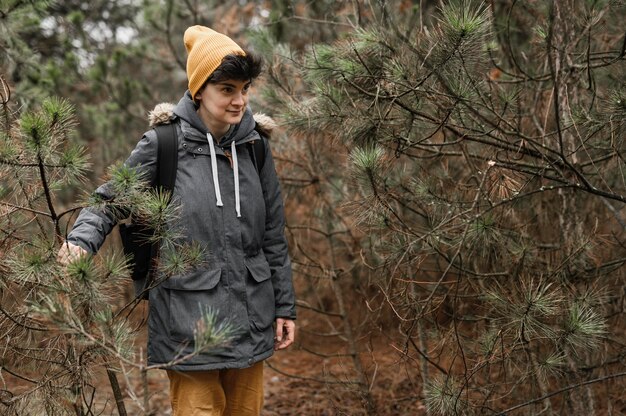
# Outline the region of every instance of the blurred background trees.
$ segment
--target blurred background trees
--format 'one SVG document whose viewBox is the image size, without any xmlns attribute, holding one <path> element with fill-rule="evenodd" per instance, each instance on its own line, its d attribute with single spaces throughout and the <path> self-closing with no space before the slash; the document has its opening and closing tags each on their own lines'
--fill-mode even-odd
<svg viewBox="0 0 626 416">
<path fill-rule="evenodd" d="M 305 411 L 294 398 L 290 414 L 588 414 L 624 412 L 624 260 L 624 135 L 626 108 L 624 2 L 607 0 L 389 1 L 126 1 L 64 2 L 4 0 L 0 2 L 0 72 L 2 79 L 2 207 L 0 257 L 3 339 L 33 340 L 27 348 L 38 348 L 40 324 L 53 331 L 66 331 L 59 320 L 38 321 L 44 298 L 27 296 L 31 287 L 17 277 L 26 264 L 65 280 L 74 294 L 76 282 L 55 268 L 54 254 L 78 200 L 100 183 L 109 165 L 124 158 L 147 127 L 146 114 L 158 101 L 176 102 L 185 87 L 183 30 L 193 23 L 208 25 L 263 53 L 268 63 L 265 77 L 258 83 L 251 106 L 276 118 L 281 128 L 271 140 L 284 190 L 299 306 L 299 344 L 294 356 L 316 364 L 314 372 L 273 358 L 269 364 L 276 372 L 312 386 L 319 409 Z M 50 97 L 62 97 L 74 106 L 77 124 L 66 117 L 62 153 L 43 164 L 15 164 L 37 154 L 32 145 L 8 146 L 27 114 L 51 114 Z M 114 360 L 74 360 L 70 378 L 62 380 L 72 398 L 51 400 L 74 414 L 97 413 L 112 387 L 89 378 L 95 366 L 119 370 L 124 355 L 116 351 Z M 14 360 L 19 351 L 8 349 L 2 354 L 2 405 L 17 412 L 15 403 L 42 403 L 34 391 L 49 391 L 49 376 Z M 113 240 L 98 267 L 124 274 L 113 253 L 120 251 Z M 122 326 L 101 331 L 133 338 L 140 337 L 131 319 Z M 116 314 L 129 300 L 118 290 L 105 299 Z M 89 287 L 95 293 L 108 293 L 106 280 L 94 279 Z M 54 178 L 47 196 L 41 171 Z M 80 315 L 79 322 L 99 327 L 90 315 Z M 19 375 L 19 388 L 9 382 L 9 371 Z M 32 259 L 32 245 L 49 251 Z M 281 401 L 290 396 L 289 385 L 283 385 Z M 134 397 L 148 413 L 145 397 Z M 58 220 L 51 213 L 68 212 Z"/>
</svg>

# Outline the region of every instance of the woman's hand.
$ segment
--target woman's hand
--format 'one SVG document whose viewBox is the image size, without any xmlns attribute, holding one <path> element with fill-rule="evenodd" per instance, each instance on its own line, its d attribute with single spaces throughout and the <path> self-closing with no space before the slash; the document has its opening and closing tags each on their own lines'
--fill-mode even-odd
<svg viewBox="0 0 626 416">
<path fill-rule="evenodd" d="M 63 265 L 67 266 L 68 264 L 77 259 L 88 254 L 88 252 L 79 246 L 73 244 L 69 242 L 65 242 L 62 246 L 58 253 L 57 257 L 57 261 Z"/>
<path fill-rule="evenodd" d="M 294 342 L 295 338 L 295 324 L 294 320 L 289 319 L 285 318 L 276 318 L 276 325 L 275 350 L 279 350 L 284 349 L 290 346 Z"/>
</svg>

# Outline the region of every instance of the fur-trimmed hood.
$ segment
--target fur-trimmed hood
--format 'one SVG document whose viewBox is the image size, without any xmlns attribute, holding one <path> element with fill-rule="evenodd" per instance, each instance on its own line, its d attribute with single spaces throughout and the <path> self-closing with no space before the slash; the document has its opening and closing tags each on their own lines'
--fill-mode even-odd
<svg viewBox="0 0 626 416">
<path fill-rule="evenodd" d="M 169 124 L 175 117 L 174 108 L 175 110 L 176 105 L 172 103 L 164 102 L 156 105 L 148 114 L 148 119 L 150 127 L 153 127 L 159 125 Z M 255 129 L 262 135 L 267 138 L 270 138 L 272 133 L 276 127 L 276 123 L 271 117 L 261 113 L 257 113 L 253 115 L 256 125 Z"/>
</svg>

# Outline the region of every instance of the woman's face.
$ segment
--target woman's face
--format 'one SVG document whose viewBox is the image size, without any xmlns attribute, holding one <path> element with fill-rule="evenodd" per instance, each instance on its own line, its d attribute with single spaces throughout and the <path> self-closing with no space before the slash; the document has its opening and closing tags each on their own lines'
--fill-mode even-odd
<svg viewBox="0 0 626 416">
<path fill-rule="evenodd" d="M 231 124 L 238 124 L 241 120 L 249 100 L 248 92 L 251 85 L 251 81 L 226 80 L 218 83 L 207 83 L 203 89 L 196 95 L 195 99 L 199 104 L 198 112 L 200 116 L 207 125 L 212 134 L 224 134 Z"/>
</svg>

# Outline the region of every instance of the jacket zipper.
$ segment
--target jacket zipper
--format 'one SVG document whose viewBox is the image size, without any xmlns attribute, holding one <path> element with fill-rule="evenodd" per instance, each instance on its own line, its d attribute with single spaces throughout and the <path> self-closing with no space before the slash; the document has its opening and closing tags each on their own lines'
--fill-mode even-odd
<svg viewBox="0 0 626 416">
<path fill-rule="evenodd" d="M 225 155 L 228 159 L 230 163 L 231 169 L 233 169 L 234 168 L 233 163 L 232 155 L 230 151 L 228 150 L 223 149 L 223 151 Z"/>
</svg>

